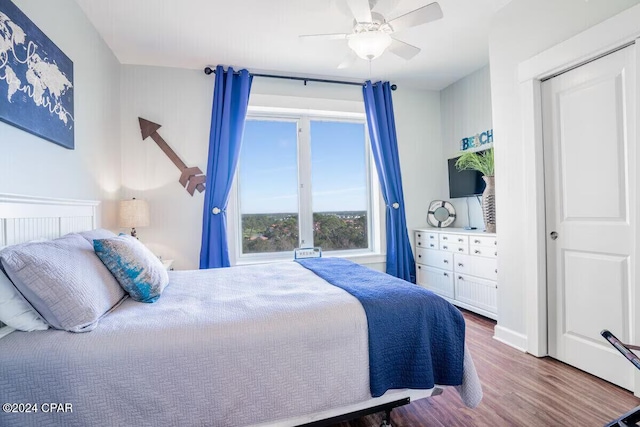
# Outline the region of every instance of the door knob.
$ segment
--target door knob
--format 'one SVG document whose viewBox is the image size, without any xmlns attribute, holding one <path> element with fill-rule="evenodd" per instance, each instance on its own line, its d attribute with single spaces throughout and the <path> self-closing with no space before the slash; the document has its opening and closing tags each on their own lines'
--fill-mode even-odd
<svg viewBox="0 0 640 427">
<path fill-rule="evenodd" d="M 552 240 L 556 240 L 558 237 L 558 233 L 554 231 L 553 230 L 550 234 L 550 236 Z"/>
</svg>

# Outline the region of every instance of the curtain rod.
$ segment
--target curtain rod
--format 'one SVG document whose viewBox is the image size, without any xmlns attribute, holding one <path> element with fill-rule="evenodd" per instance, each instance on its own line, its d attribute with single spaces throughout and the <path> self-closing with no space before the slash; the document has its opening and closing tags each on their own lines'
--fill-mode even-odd
<svg viewBox="0 0 640 427">
<path fill-rule="evenodd" d="M 262 77 L 271 78 L 292 80 L 303 81 L 305 85 L 309 82 L 316 82 L 325 83 L 340 84 L 362 86 L 364 85 L 361 83 L 336 80 L 322 79 L 305 77 L 287 76 L 280 75 L 264 74 L 252 73 L 250 74 L 256 77 Z M 215 74 L 215 70 L 208 66 L 204 68 L 204 73 L 208 75 Z M 395 91 L 397 89 L 397 85 L 393 84 L 391 86 L 391 90 Z"/>
</svg>

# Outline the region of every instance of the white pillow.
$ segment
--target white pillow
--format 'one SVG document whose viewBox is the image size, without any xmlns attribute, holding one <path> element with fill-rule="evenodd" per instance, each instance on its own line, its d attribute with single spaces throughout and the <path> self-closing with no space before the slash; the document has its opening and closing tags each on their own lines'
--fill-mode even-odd
<svg viewBox="0 0 640 427">
<path fill-rule="evenodd" d="M 0 321 L 8 326 L 17 330 L 27 331 L 42 330 L 50 328 L 40 317 L 36 311 L 26 301 L 18 291 L 2 270 L 0 270 Z"/>
<path fill-rule="evenodd" d="M 4 327 L 0 327 L 0 338 L 1 338 L 15 331 L 15 329 L 11 327 L 7 326 L 2 326 Z"/>
<path fill-rule="evenodd" d="M 81 235 L 72 233 L 51 241 L 12 246 L 0 251 L 0 260 L 3 269 L 21 294 L 40 315 L 45 322 L 54 328 L 75 332 L 86 332 L 94 329 L 101 318 L 124 300 L 126 293 L 95 253 L 91 244 Z"/>
</svg>

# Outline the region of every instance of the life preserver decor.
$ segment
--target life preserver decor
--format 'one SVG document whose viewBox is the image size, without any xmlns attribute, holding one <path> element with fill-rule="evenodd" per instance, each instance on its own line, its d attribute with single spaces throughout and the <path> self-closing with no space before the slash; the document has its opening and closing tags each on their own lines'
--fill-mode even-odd
<svg viewBox="0 0 640 427">
<path fill-rule="evenodd" d="M 447 227 L 453 223 L 456 217 L 456 213 L 452 204 L 449 201 L 435 200 L 430 203 L 427 218 L 427 223 L 432 226 L 437 228 Z"/>
</svg>

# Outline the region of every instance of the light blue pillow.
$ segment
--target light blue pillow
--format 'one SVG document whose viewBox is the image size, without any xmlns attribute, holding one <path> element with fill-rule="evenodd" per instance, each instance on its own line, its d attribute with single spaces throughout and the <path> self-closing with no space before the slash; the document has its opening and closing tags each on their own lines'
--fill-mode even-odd
<svg viewBox="0 0 640 427">
<path fill-rule="evenodd" d="M 136 239 L 127 235 L 121 235 L 106 239 L 95 239 L 93 243 L 95 252 L 122 287 L 135 301 L 153 303 L 158 299 L 169 281 L 167 272 L 162 263 L 150 250 Z"/>
</svg>

